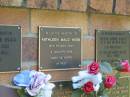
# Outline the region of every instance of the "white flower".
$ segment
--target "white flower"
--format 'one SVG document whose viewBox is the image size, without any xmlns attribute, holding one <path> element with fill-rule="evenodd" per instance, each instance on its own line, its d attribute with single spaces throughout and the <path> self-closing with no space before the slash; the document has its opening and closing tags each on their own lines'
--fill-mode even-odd
<svg viewBox="0 0 130 97">
<path fill-rule="evenodd" d="M 96 90 L 97 92 L 100 86 L 101 81 L 102 83 L 102 77 L 101 73 L 99 73 L 95 75 L 88 73 L 88 71 L 86 70 L 82 71 L 80 71 L 78 72 L 78 76 L 76 76 L 72 77 L 72 80 L 73 84 L 72 85 L 74 89 L 80 88 L 86 83 L 89 81 L 93 82 L 95 92 Z"/>
<path fill-rule="evenodd" d="M 41 89 L 39 93 L 36 97 L 51 97 L 52 93 L 52 89 L 56 86 L 52 83 L 48 83 L 42 88 Z"/>
<path fill-rule="evenodd" d="M 83 79 L 77 82 L 72 84 L 72 85 L 74 89 L 81 88 L 84 84 L 88 82 L 89 80 L 90 79 L 86 78 L 84 79 Z"/>
<path fill-rule="evenodd" d="M 30 86 L 26 87 L 26 89 L 29 95 L 34 96 L 35 96 L 39 93 L 41 88 L 45 86 L 51 78 L 51 75 L 47 75 L 41 72 L 33 72 L 29 75 L 31 76 L 31 80 L 29 85 Z"/>
<path fill-rule="evenodd" d="M 86 70 L 82 71 L 79 71 L 78 74 L 80 75 L 72 77 L 72 82 L 76 82 L 80 81 L 84 79 L 91 79 L 92 75 L 87 72 Z"/>
<path fill-rule="evenodd" d="M 86 70 L 82 71 L 79 71 L 78 74 L 80 75 L 72 77 L 72 80 L 73 84 L 72 84 L 74 89 L 81 88 L 86 82 L 87 84 L 88 80 L 89 82 L 92 76 L 93 75 L 89 74 Z"/>
<path fill-rule="evenodd" d="M 81 80 L 82 78 L 79 76 L 75 76 L 73 77 L 72 78 L 72 82 L 77 82 Z"/>
<path fill-rule="evenodd" d="M 102 81 L 102 77 L 101 73 L 97 73 L 99 74 L 93 75 L 91 77 L 91 81 L 92 81 L 94 85 L 100 84 Z"/>
<path fill-rule="evenodd" d="M 100 87 L 100 85 L 98 84 L 93 86 L 94 87 L 94 91 L 98 91 Z"/>
</svg>

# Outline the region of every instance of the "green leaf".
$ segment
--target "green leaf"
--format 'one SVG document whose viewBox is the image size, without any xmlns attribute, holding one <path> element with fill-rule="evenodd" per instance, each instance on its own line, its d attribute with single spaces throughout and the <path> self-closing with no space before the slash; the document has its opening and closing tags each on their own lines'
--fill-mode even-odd
<svg viewBox="0 0 130 97">
<path fill-rule="evenodd" d="M 107 96 L 109 95 L 105 94 L 100 97 L 109 97 Z"/>
<path fill-rule="evenodd" d="M 77 90 L 76 90 L 72 93 L 71 97 L 81 97 L 81 96 L 83 93 L 83 91 L 79 89 Z"/>
<path fill-rule="evenodd" d="M 120 72 L 117 72 L 115 75 L 117 79 L 118 81 L 120 77 L 121 77 Z"/>
<path fill-rule="evenodd" d="M 102 62 L 100 65 L 100 69 L 102 73 L 112 73 L 112 68 L 110 64 L 106 62 Z"/>
<path fill-rule="evenodd" d="M 99 96 L 107 93 L 107 92 L 105 88 L 103 83 L 100 83 L 100 87 L 97 93 L 98 96 L 101 97 Z"/>
<path fill-rule="evenodd" d="M 24 89 L 18 89 L 17 92 L 19 96 L 20 97 L 28 97 L 25 92 Z"/>
</svg>

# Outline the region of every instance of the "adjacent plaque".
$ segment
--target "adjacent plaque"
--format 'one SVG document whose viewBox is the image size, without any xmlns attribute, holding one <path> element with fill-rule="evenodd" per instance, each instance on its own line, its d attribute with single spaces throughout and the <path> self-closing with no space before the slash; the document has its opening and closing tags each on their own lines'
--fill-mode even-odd
<svg viewBox="0 0 130 97">
<path fill-rule="evenodd" d="M 115 85 L 117 86 L 111 89 L 113 90 L 108 90 L 109 97 L 130 97 L 129 93 L 130 89 L 130 77 L 123 77 L 119 79 L 119 81 L 118 85 Z"/>
<path fill-rule="evenodd" d="M 40 69 L 45 70 L 45 69 L 47 70 L 52 69 L 50 70 L 59 69 L 66 69 L 79 68 L 79 64 L 81 63 L 81 32 L 80 28 L 76 28 L 54 27 L 39 27 L 39 63 Z"/>
<path fill-rule="evenodd" d="M 19 26 L 10 26 L 0 25 L 0 72 L 4 72 L 15 71 L 20 70 L 21 66 L 21 27 Z"/>
<path fill-rule="evenodd" d="M 101 61 L 106 61 L 112 63 L 118 60 L 126 59 L 128 60 L 130 59 L 129 54 L 130 53 L 129 46 L 129 31 L 109 31 L 101 30 L 97 30 L 96 33 L 96 60 Z"/>
</svg>

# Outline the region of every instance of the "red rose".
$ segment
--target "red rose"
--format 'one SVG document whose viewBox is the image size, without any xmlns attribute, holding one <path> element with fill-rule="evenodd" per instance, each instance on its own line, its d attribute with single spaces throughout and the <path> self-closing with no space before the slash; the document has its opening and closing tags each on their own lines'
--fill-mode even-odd
<svg viewBox="0 0 130 97">
<path fill-rule="evenodd" d="M 97 74 L 99 71 L 99 64 L 95 62 L 91 63 L 88 67 L 88 72 L 91 74 Z"/>
<path fill-rule="evenodd" d="M 107 76 L 104 81 L 104 84 L 105 88 L 112 88 L 115 84 L 116 86 L 116 78 L 113 76 Z"/>
<path fill-rule="evenodd" d="M 87 82 L 83 87 L 83 91 L 88 94 L 89 94 L 89 93 L 94 91 L 93 84 L 91 81 Z"/>
<path fill-rule="evenodd" d="M 130 72 L 130 68 L 128 60 L 125 60 L 120 63 L 120 67 L 119 71 L 124 72 Z"/>
</svg>

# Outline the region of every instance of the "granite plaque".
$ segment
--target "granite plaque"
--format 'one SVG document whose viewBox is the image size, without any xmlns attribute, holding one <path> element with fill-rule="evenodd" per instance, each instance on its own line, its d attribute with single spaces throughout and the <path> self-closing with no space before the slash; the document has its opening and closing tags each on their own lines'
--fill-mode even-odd
<svg viewBox="0 0 130 97">
<path fill-rule="evenodd" d="M 45 70 L 66 69 L 79 68 L 79 64 L 81 63 L 81 32 L 80 28 L 58 27 L 39 27 L 39 63 L 40 69 Z"/>
<path fill-rule="evenodd" d="M 126 59 L 128 60 L 130 59 L 129 54 L 130 53 L 129 46 L 129 31 L 111 31 L 97 30 L 96 33 L 96 60 L 101 61 L 106 61 L 114 64 L 113 62 L 117 61 L 118 60 Z"/>
<path fill-rule="evenodd" d="M 116 87 L 112 88 L 112 90 L 108 90 L 108 93 L 109 97 L 130 97 L 129 93 L 130 89 L 130 77 L 123 77 L 118 80 L 119 81 L 117 86 L 116 84 Z"/>
<path fill-rule="evenodd" d="M 12 26 L 0 25 L 0 72 L 7 72 L 20 70 L 21 66 L 21 27 L 19 26 Z"/>
</svg>

